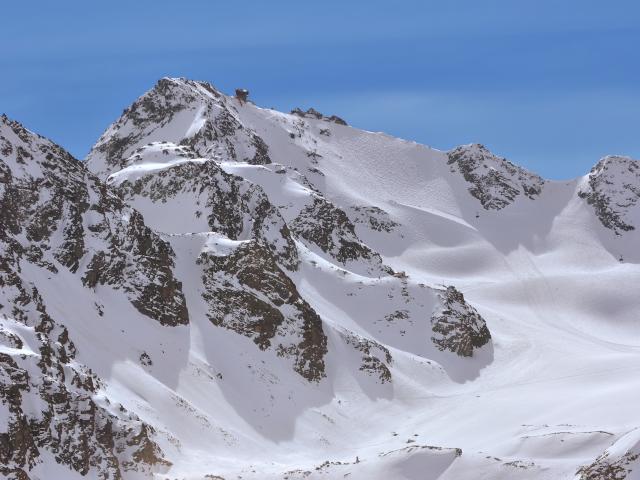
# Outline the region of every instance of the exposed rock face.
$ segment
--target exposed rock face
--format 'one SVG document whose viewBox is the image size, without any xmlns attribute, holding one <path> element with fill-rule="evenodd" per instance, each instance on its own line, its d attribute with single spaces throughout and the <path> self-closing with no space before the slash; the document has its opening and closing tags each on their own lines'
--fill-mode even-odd
<svg viewBox="0 0 640 480">
<path fill-rule="evenodd" d="M 91 370 L 75 361 L 76 349 L 66 329 L 50 316 L 36 287 L 22 282 L 15 271 L 2 276 L 3 300 L 13 300 L 12 318 L 22 326 L 32 330 L 38 351 L 30 351 L 17 333 L 6 333 L 0 337 L 0 348 L 10 348 L 11 354 L 0 353 L 0 410 L 4 410 L 2 417 L 7 419 L 8 430 L 0 435 L 0 474 L 17 478 L 29 478 L 27 472 L 37 464 L 42 451 L 48 451 L 56 460 L 83 475 L 94 469 L 100 479 L 121 479 L 126 471 L 149 472 L 155 467 L 168 465 L 159 446 L 152 439 L 155 430 L 123 407 L 111 408 L 106 397 L 100 404 L 95 400 L 101 392 L 101 381 Z"/>
<path fill-rule="evenodd" d="M 288 274 L 298 269 L 298 252 L 288 227 L 275 206 L 271 203 L 261 187 L 224 171 L 216 160 L 198 158 L 191 148 L 165 142 L 148 145 L 137 150 L 126 162 L 128 167 L 110 176 L 109 181 L 125 199 L 135 205 L 143 200 L 145 212 L 155 219 L 155 227 L 160 230 L 168 229 L 174 221 L 166 211 L 190 218 L 189 230 L 217 234 L 211 237 L 233 246 L 224 250 L 204 249 L 196 261 L 202 268 L 202 295 L 208 305 L 208 316 L 212 323 L 252 338 L 260 349 L 273 349 L 278 355 L 292 360 L 293 369 L 309 381 L 317 382 L 324 377 L 324 358 L 327 352 L 326 339 L 320 317 L 300 295 Z M 136 170 L 139 165 L 163 163 L 162 168 Z"/>
<path fill-rule="evenodd" d="M 471 357 L 476 349 L 482 347 L 491 340 L 491 336 L 484 320 L 473 307 L 466 302 L 462 293 L 452 286 L 448 286 L 440 295 L 442 305 L 440 309 L 434 313 L 431 319 L 432 328 L 434 335 L 431 339 L 440 351 L 446 350 L 464 357 Z"/>
<path fill-rule="evenodd" d="M 494 155 L 481 144 L 472 144 L 458 147 L 448 152 L 448 163 L 451 167 L 451 171 L 461 173 L 466 181 L 471 184 L 468 190 L 471 195 L 479 200 L 485 210 L 499 210 L 511 204 L 521 195 L 533 199 L 540 194 L 544 185 L 544 179 L 517 166 L 505 159 Z"/>
<path fill-rule="evenodd" d="M 0 228 L 0 237 L 5 253 L 3 257 L 18 271 L 22 259 L 56 273 L 61 266 L 81 275 L 85 285 L 91 289 L 99 285 L 107 285 L 126 292 L 132 304 L 142 313 L 166 325 L 188 324 L 188 314 L 180 283 L 173 276 L 173 252 L 168 244 L 145 226 L 141 215 L 126 205 L 80 163 L 56 145 L 26 130 L 19 124 L 2 117 L 0 121 L 0 141 L 3 145 L 3 155 L 0 159 Z"/>
<path fill-rule="evenodd" d="M 630 218 L 633 213 L 637 211 L 640 204 L 640 163 L 628 157 L 608 156 L 600 160 L 592 169 L 588 176 L 587 184 L 580 189 L 578 195 L 594 208 L 596 214 L 600 221 L 606 228 L 610 229 L 617 235 L 636 229 Z"/>
<path fill-rule="evenodd" d="M 636 471 L 640 463 L 640 443 L 637 429 L 624 435 L 600 455 L 589 465 L 581 467 L 576 473 L 578 480 L 623 480 L 631 477 L 629 475 Z"/>
<path fill-rule="evenodd" d="M 0 431 L 0 473 L 9 477 L 29 479 L 28 473 L 39 461 L 43 450 L 53 455 L 57 461 L 84 475 L 93 470 L 100 479 L 121 479 L 125 471 L 151 472 L 152 467 L 166 465 L 162 452 L 153 439 L 154 429 L 123 408 L 112 409 L 102 391 L 101 380 L 87 367 L 76 360 L 77 350 L 62 318 L 54 318 L 35 283 L 27 279 L 36 272 L 50 276 L 67 269 L 81 285 L 80 276 L 89 288 L 105 283 L 121 291 L 140 312 L 163 324 L 180 324 L 188 321 L 184 298 L 171 270 L 173 253 L 168 245 L 144 225 L 141 215 L 125 205 L 81 164 L 58 146 L 30 132 L 19 124 L 2 116 L 0 122 L 0 307 L 0 408 L 8 429 Z"/>
<path fill-rule="evenodd" d="M 351 218 L 353 218 L 354 223 L 361 224 L 375 231 L 390 233 L 400 225 L 391 219 L 388 213 L 378 207 L 372 206 L 352 206 L 350 209 L 352 213 Z"/>
<path fill-rule="evenodd" d="M 181 284 L 173 275 L 173 252 L 168 244 L 161 239 L 146 226 L 141 215 L 135 209 L 130 215 L 125 230 L 113 230 L 109 232 L 109 250 L 101 250 L 95 253 L 89 262 L 82 280 L 86 286 L 93 288 L 100 284 L 119 288 L 134 294 L 131 302 L 137 310 L 164 325 L 184 325 L 188 323 L 189 318 Z M 136 263 L 130 263 L 134 258 Z M 140 279 L 140 274 L 145 275 Z"/>
<path fill-rule="evenodd" d="M 17 478 L 21 477 L 28 478 L 26 472 L 38 462 L 39 452 L 27 420 L 22 411 L 22 391 L 29 389 L 29 376 L 24 370 L 20 369 L 12 357 L 6 354 L 0 354 L 0 399 L 2 403 L 0 407 L 4 412 L 3 418 L 7 418 L 6 433 L 0 433 L 0 474 L 7 476 L 13 475 Z"/>
<path fill-rule="evenodd" d="M 378 254 L 362 243 L 356 234 L 354 226 L 344 211 L 322 197 L 315 196 L 312 203 L 308 204 L 299 214 L 291 224 L 291 230 L 298 236 L 308 242 L 317 246 L 323 251 L 344 265 L 353 261 L 361 261 L 368 265 L 371 273 L 391 273 L 390 269 L 382 264 L 382 260 Z"/>
<path fill-rule="evenodd" d="M 341 334 L 344 341 L 362 353 L 361 365 L 358 369 L 372 376 L 376 376 L 379 382 L 383 384 L 392 381 L 392 375 L 389 367 L 392 362 L 392 357 L 388 348 L 375 341 L 360 336 L 344 330 Z"/>
<path fill-rule="evenodd" d="M 294 283 L 279 266 L 269 248 L 255 241 L 240 242 L 233 250 L 222 255 L 205 251 L 200 255 L 199 262 L 203 269 L 202 281 L 204 288 L 203 295 L 209 306 L 208 317 L 213 323 L 252 338 L 261 349 L 274 348 L 279 356 L 293 358 L 295 371 L 310 381 L 318 381 L 325 376 L 324 356 L 327 352 L 327 341 L 320 317 L 300 295 Z"/>
<path fill-rule="evenodd" d="M 610 459 L 606 456 L 600 457 L 592 464 L 588 466 L 580 468 L 577 473 L 580 480 L 625 480 L 632 471 L 632 466 L 640 455 L 638 454 L 627 454 L 622 457 L 615 459 Z"/>
<path fill-rule="evenodd" d="M 171 214 L 184 216 L 192 219 L 192 231 L 210 231 L 222 234 L 233 240 L 257 238 L 270 248 L 280 264 L 291 270 L 296 270 L 298 262 L 297 251 L 287 226 L 278 211 L 259 186 L 224 171 L 215 160 L 179 161 L 183 158 L 195 158 L 195 153 L 187 147 L 178 147 L 166 144 L 144 146 L 128 160 L 129 168 L 110 177 L 109 182 L 120 191 L 125 200 L 135 205 L 137 199 L 146 198 L 153 202 L 144 205 L 145 211 L 154 213 L 154 227 L 161 231 L 167 231 L 175 221 Z M 167 156 L 168 166 L 154 171 L 141 170 L 136 174 L 137 162 L 154 161 L 159 151 L 169 151 L 174 148 Z M 176 148 L 181 155 L 175 157 Z"/>
<path fill-rule="evenodd" d="M 122 115 L 101 137 L 88 157 L 91 169 L 104 179 L 110 173 L 126 166 L 126 160 L 139 148 L 153 141 L 161 140 L 190 147 L 198 156 L 231 160 L 245 161 L 254 164 L 271 163 L 266 143 L 253 131 L 243 126 L 236 115 L 237 101 L 224 96 L 208 83 L 181 79 L 162 78 L 156 86 L 131 105 Z"/>
<path fill-rule="evenodd" d="M 332 122 L 341 125 L 348 125 L 346 121 L 336 115 L 326 116 L 319 112 L 313 108 L 309 108 L 306 112 L 299 108 L 294 108 L 296 109 L 291 110 L 291 114 L 304 118 L 323 120 L 328 122 Z"/>
</svg>

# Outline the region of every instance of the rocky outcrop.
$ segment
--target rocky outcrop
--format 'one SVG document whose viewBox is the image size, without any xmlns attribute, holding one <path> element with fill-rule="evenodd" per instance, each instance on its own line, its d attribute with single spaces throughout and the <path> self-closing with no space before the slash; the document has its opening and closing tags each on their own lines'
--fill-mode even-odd
<svg viewBox="0 0 640 480">
<path fill-rule="evenodd" d="M 345 330 L 340 334 L 344 342 L 349 345 L 362 354 L 359 370 L 364 372 L 369 375 L 377 377 L 378 381 L 383 384 L 392 381 L 392 374 L 389 367 L 392 362 L 392 357 L 388 348 L 373 340 L 365 338 Z"/>
<path fill-rule="evenodd" d="M 30 478 L 28 472 L 40 462 L 41 452 L 46 451 L 60 463 L 83 475 L 93 471 L 98 479 L 121 480 L 127 471 L 147 473 L 170 464 L 163 458 L 163 452 L 153 439 L 155 430 L 121 406 L 112 406 L 102 390 L 102 382 L 91 370 L 76 360 L 77 351 L 66 327 L 51 316 L 38 290 L 33 284 L 23 281 L 16 267 L 5 263 L 0 278 L 2 304 L 12 305 L 1 317 L 0 350 L 11 353 L 0 353 L 0 413 L 6 424 L 0 432 L 0 474 L 10 478 Z M 33 339 L 28 347 L 17 331 L 26 329 L 33 332 Z"/>
<path fill-rule="evenodd" d="M 640 163 L 628 157 L 608 156 L 602 159 L 593 167 L 579 191 L 578 195 L 593 207 L 596 215 L 604 227 L 608 228 L 618 235 L 635 229 L 631 219 L 632 214 L 640 209 Z"/>
<path fill-rule="evenodd" d="M 299 108 L 294 108 L 290 113 L 297 116 L 302 118 L 313 119 L 321 120 L 334 123 L 345 126 L 348 125 L 346 121 L 336 115 L 326 116 L 319 112 L 313 108 L 309 108 L 306 112 Z"/>
<path fill-rule="evenodd" d="M 173 254 L 170 246 L 145 226 L 141 215 L 127 206 L 81 164 L 57 145 L 28 131 L 18 123 L 2 116 L 0 120 L 0 253 L 0 409 L 7 420 L 6 430 L 0 430 L 0 473 L 7 477 L 28 479 L 30 470 L 39 463 L 42 452 L 46 451 L 61 463 L 83 475 L 93 471 L 99 479 L 122 479 L 125 471 L 148 472 L 168 464 L 153 438 L 155 430 L 122 407 L 113 408 L 102 390 L 102 381 L 86 366 L 78 362 L 76 347 L 66 326 L 51 314 L 36 284 L 29 280 L 38 271 L 50 276 L 66 270 L 89 288 L 105 284 L 123 292 L 138 311 L 162 324 L 173 325 L 188 323 L 188 315 L 180 284 L 172 274 Z M 32 339 L 27 343 L 19 332 L 31 332 Z"/>
<path fill-rule="evenodd" d="M 431 317 L 431 324 L 434 335 L 431 339 L 438 349 L 442 351 L 449 351 L 463 357 L 472 357 L 474 350 L 483 346 L 491 341 L 491 336 L 485 321 L 473 307 L 466 302 L 462 293 L 453 286 L 449 286 L 440 293 L 441 304 Z"/>
<path fill-rule="evenodd" d="M 139 213 L 127 206 L 81 164 L 58 146 L 28 131 L 18 123 L 3 117 L 0 121 L 0 138 L 5 152 L 0 160 L 0 206 L 0 241 L 3 245 L 5 258 L 19 273 L 21 260 L 31 263 L 55 273 L 62 267 L 80 275 L 87 288 L 105 285 L 124 291 L 133 305 L 142 313 L 166 325 L 188 324 L 188 314 L 180 283 L 175 278 L 172 271 L 174 254 L 169 245 L 147 227 Z"/>
<path fill-rule="evenodd" d="M 634 478 L 632 472 L 637 472 L 640 465 L 640 432 L 636 429 L 624 435 L 615 442 L 600 455 L 590 464 L 579 468 L 576 474 L 576 479 L 581 480 L 623 480 L 629 478 Z"/>
<path fill-rule="evenodd" d="M 632 454 L 628 453 L 620 458 L 614 459 L 610 459 L 606 456 L 600 457 L 593 463 L 587 466 L 580 468 L 577 473 L 579 480 L 625 480 L 633 470 L 633 465 L 639 458 L 640 454 Z"/>
<path fill-rule="evenodd" d="M 344 265 L 350 262 L 362 262 L 367 265 L 370 273 L 379 275 L 392 273 L 391 269 L 383 265 L 381 257 L 362 242 L 356 234 L 354 225 L 344 211 L 321 196 L 314 196 L 312 202 L 305 206 L 290 225 L 292 232 L 307 242 L 318 247 L 325 253 Z"/>
<path fill-rule="evenodd" d="M 360 205 L 350 207 L 351 217 L 355 224 L 360 224 L 372 230 L 379 232 L 384 232 L 389 233 L 395 230 L 400 225 L 391 219 L 388 213 L 378 207 L 372 206 L 358 206 Z"/>
<path fill-rule="evenodd" d="M 207 315 L 212 323 L 253 339 L 260 349 L 274 349 L 278 355 L 293 359 L 294 370 L 309 381 L 317 382 L 325 376 L 324 358 L 327 352 L 327 341 L 320 317 L 300 295 L 294 283 L 280 267 L 270 249 L 256 240 L 240 242 L 232 251 L 226 253 L 203 251 L 198 260 L 202 268 L 203 295 L 209 306 Z"/>
<path fill-rule="evenodd" d="M 487 210 L 500 210 L 511 204 L 520 196 L 532 199 L 540 195 L 545 182 L 542 178 L 519 167 L 505 159 L 492 154 L 487 148 L 479 144 L 472 144 L 458 147 L 448 152 L 448 162 L 452 172 L 460 172 L 467 183 L 471 184 L 468 190 L 471 195 L 480 201 L 483 208 Z"/>
<path fill-rule="evenodd" d="M 144 224 L 143 217 L 134 209 L 125 225 L 117 225 L 108 232 L 109 250 L 100 250 L 94 253 L 82 278 L 87 287 L 94 288 L 98 285 L 106 285 L 122 289 L 131 295 L 131 302 L 138 311 L 164 325 L 184 325 L 190 322 L 181 283 L 175 279 L 172 271 L 174 254 L 170 246 Z M 136 263 L 130 263 L 132 258 Z"/>
</svg>

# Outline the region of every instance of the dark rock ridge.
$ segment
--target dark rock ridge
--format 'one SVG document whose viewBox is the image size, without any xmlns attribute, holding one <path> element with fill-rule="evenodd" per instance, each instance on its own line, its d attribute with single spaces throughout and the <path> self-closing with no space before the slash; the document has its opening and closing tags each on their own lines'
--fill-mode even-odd
<svg viewBox="0 0 640 480">
<path fill-rule="evenodd" d="M 102 135 L 87 158 L 92 170 L 104 178 L 110 173 L 126 166 L 126 160 L 141 146 L 158 139 L 189 147 L 200 157 L 217 158 L 228 161 L 243 161 L 254 164 L 271 164 L 267 144 L 254 131 L 245 127 L 238 119 L 235 110 L 239 104 L 232 98 L 224 96 L 208 83 L 182 79 L 162 78 L 154 88 L 135 101 L 109 129 Z M 199 127 L 188 131 L 178 125 L 191 125 L 195 123 Z"/>
<path fill-rule="evenodd" d="M 500 210 L 511 204 L 520 196 L 524 196 L 532 200 L 541 193 L 545 182 L 542 178 L 519 167 L 505 159 L 494 155 L 481 144 L 472 144 L 458 147 L 448 152 L 448 162 L 452 172 L 459 172 L 467 182 L 471 184 L 468 190 L 471 195 L 479 200 L 483 208 L 487 210 Z"/>
<path fill-rule="evenodd" d="M 593 463 L 587 466 L 580 468 L 577 473 L 579 480 L 625 480 L 633 470 L 634 464 L 640 456 L 638 453 L 632 454 L 627 452 L 623 457 L 615 459 L 610 459 L 606 454 L 601 456 Z"/>
<path fill-rule="evenodd" d="M 202 268 L 203 296 L 209 305 L 208 316 L 212 323 L 226 328 L 253 339 L 260 349 L 273 348 L 279 356 L 293 359 L 294 370 L 308 380 L 317 382 L 325 376 L 324 358 L 327 352 L 327 339 L 323 330 L 321 318 L 300 295 L 295 284 L 279 266 L 269 247 L 256 240 L 242 242 L 230 253 L 224 255 L 203 251 L 198 260 Z"/>
<path fill-rule="evenodd" d="M 0 308 L 0 314 L 34 331 L 37 347 L 32 353 L 18 334 L 5 329 L 0 330 L 0 345 L 12 352 L 0 354 L 0 407 L 8 411 L 8 430 L 0 435 L 0 473 L 6 477 L 28 479 L 28 473 L 40 460 L 41 452 L 47 451 L 59 462 L 84 475 L 94 469 L 101 479 L 121 479 L 126 471 L 145 472 L 168 464 L 153 437 L 155 430 L 123 407 L 111 408 L 105 396 L 103 404 L 95 401 L 103 383 L 91 370 L 76 360 L 76 348 L 66 327 L 50 314 L 36 285 L 26 280 L 25 267 L 32 265 L 51 275 L 64 268 L 82 277 L 89 288 L 104 283 L 125 292 L 133 305 L 142 313 L 164 324 L 174 325 L 188 322 L 188 317 L 183 295 L 171 271 L 173 253 L 168 245 L 144 225 L 140 214 L 127 207 L 79 162 L 55 144 L 29 131 L 4 115 L 0 119 Z"/>
<path fill-rule="evenodd" d="M 336 115 L 326 116 L 319 112 L 313 108 L 309 108 L 306 112 L 299 108 L 294 108 L 290 113 L 299 117 L 304 118 L 322 120 L 335 123 L 344 126 L 348 125 L 346 121 Z"/>
<path fill-rule="evenodd" d="M 127 207 L 77 161 L 58 146 L 30 132 L 2 115 L 0 119 L 0 252 L 0 315 L 4 320 L 0 333 L 0 408 L 7 419 L 7 429 L 0 434 L 0 473 L 9 478 L 29 479 L 29 471 L 38 464 L 44 451 L 83 476 L 93 470 L 100 479 L 121 479 L 127 471 L 148 472 L 168 465 L 160 448 L 154 441 L 155 430 L 121 406 L 111 405 L 104 393 L 101 379 L 77 359 L 77 349 L 64 323 L 67 318 L 56 318 L 49 310 L 38 287 L 29 278 L 35 269 L 49 277 L 64 269 L 80 277 L 92 251 L 121 258 L 130 274 L 140 278 L 134 282 L 120 272 L 120 287 L 139 310 L 162 323 L 186 322 L 184 299 L 167 263 L 172 251 L 144 226 L 140 215 Z M 166 281 L 162 288 L 151 282 L 159 279 Z M 29 332 L 28 340 L 17 332 Z M 134 219 L 123 220 L 125 213 Z"/>
<path fill-rule="evenodd" d="M 383 264 L 380 255 L 372 250 L 361 241 L 356 234 L 354 225 L 344 211 L 326 199 L 316 195 L 311 203 L 306 205 L 290 225 L 292 232 L 307 242 L 315 245 L 339 262 L 344 265 L 354 261 L 361 261 L 368 265 L 371 273 L 384 273 L 389 274 L 393 271 Z"/>
<path fill-rule="evenodd" d="M 0 239 L 4 249 L 3 258 L 19 272 L 21 262 L 26 261 L 56 274 L 61 267 L 81 276 L 84 284 L 91 289 L 103 284 L 124 291 L 137 310 L 163 324 L 176 325 L 188 323 L 188 314 L 180 283 L 175 278 L 172 271 L 174 254 L 171 247 L 145 225 L 141 215 L 126 205 L 80 163 L 55 144 L 26 130 L 19 124 L 2 116 L 0 120 L 0 142 L 3 146 L 0 161 Z"/>
<path fill-rule="evenodd" d="M 453 286 L 449 286 L 439 294 L 442 304 L 430 319 L 434 335 L 431 339 L 439 350 L 452 352 L 464 357 L 471 357 L 475 350 L 485 345 L 491 341 L 491 336 L 485 321 L 473 307 L 466 302 L 462 293 Z"/>
<path fill-rule="evenodd" d="M 636 226 L 631 223 L 630 215 L 637 211 L 640 204 L 640 162 L 635 161 L 628 157 L 614 156 L 607 156 L 602 159 L 593 167 L 588 176 L 587 183 L 579 190 L 578 195 L 594 208 L 595 213 L 602 225 L 619 235 L 623 232 L 634 230 Z"/>
<path fill-rule="evenodd" d="M 115 288 L 120 288 L 133 295 L 131 302 L 138 311 L 164 325 L 186 325 L 190 321 L 180 281 L 175 280 L 172 270 L 174 254 L 170 246 L 146 226 L 140 213 L 133 209 L 126 225 L 117 225 L 106 234 L 110 249 L 97 251 L 91 258 L 82 279 L 86 287 L 94 288 L 98 285 L 108 285 Z M 140 274 L 144 275 L 140 281 Z"/>
<path fill-rule="evenodd" d="M 101 396 L 102 382 L 90 369 L 75 360 L 76 348 L 66 328 L 51 317 L 37 288 L 33 285 L 22 280 L 19 270 L 5 264 L 0 272 L 0 284 L 3 302 L 8 300 L 13 306 L 10 313 L 14 321 L 33 329 L 37 343 L 35 353 L 25 347 L 25 342 L 18 334 L 6 332 L 0 336 L 0 347 L 12 349 L 10 354 L 0 352 L 0 409 L 4 409 L 7 420 L 7 430 L 0 434 L 0 472 L 5 478 L 30 479 L 28 472 L 40 462 L 41 453 L 46 450 L 60 463 L 83 475 L 95 470 L 100 479 L 122 479 L 125 471 L 147 472 L 170 465 L 163 457 L 163 452 L 153 439 L 155 430 L 118 404 L 111 406 L 107 397 L 100 403 L 95 400 Z"/>
</svg>

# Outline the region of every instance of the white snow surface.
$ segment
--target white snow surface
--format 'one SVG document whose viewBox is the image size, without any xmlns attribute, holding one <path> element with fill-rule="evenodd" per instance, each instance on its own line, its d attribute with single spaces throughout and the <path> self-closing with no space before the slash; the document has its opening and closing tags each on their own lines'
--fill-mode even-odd
<svg viewBox="0 0 640 480">
<path fill-rule="evenodd" d="M 548 479 L 580 479 L 578 470 L 607 452 L 612 457 L 637 448 L 640 423 L 640 206 L 640 180 L 623 173 L 638 162 L 622 157 L 608 157 L 609 175 L 597 188 L 613 185 L 606 195 L 635 229 L 617 233 L 604 226 L 589 203 L 577 193 L 589 183 L 589 175 L 569 181 L 545 181 L 538 196 L 521 195 L 501 210 L 486 210 L 469 191 L 470 183 L 448 163 L 448 153 L 383 134 L 270 110 L 204 89 L 195 82 L 167 79 L 194 99 L 169 122 L 142 135 L 123 152 L 123 165 L 109 166 L 96 147 L 89 156 L 88 167 L 114 186 L 167 172 L 184 163 L 215 162 L 225 171 L 261 187 L 288 225 L 319 195 L 344 211 L 354 224 L 358 238 L 395 271 L 407 274 L 404 283 L 395 276 L 374 273 L 359 261 L 340 263 L 312 243 L 296 238 L 301 267 L 290 275 L 302 296 L 320 314 L 328 341 L 325 378 L 316 383 L 305 380 L 272 350 L 259 350 L 252 340 L 212 324 L 207 318 L 198 255 L 204 251 L 226 256 L 245 241 L 210 231 L 205 216 L 196 217 L 198 193 L 183 192 L 164 201 L 133 194 L 124 199 L 143 214 L 147 224 L 170 242 L 176 254 L 174 273 L 182 283 L 190 315 L 189 326 L 165 327 L 141 316 L 132 307 L 103 289 L 104 316 L 91 323 L 79 320 L 94 317 L 94 299 L 83 294 L 81 285 L 65 286 L 64 277 L 41 281 L 39 288 L 45 300 L 62 319 L 67 308 L 79 313 L 66 323 L 82 361 L 105 381 L 105 394 L 114 405 L 120 403 L 156 429 L 158 442 L 172 466 L 165 471 L 150 473 L 155 479 L 365 479 L 369 480 Z M 437 350 L 431 342 L 430 317 L 437 304 L 435 289 L 454 284 L 485 319 L 493 340 L 466 359 Z M 211 148 L 184 154 L 184 141 L 206 128 L 206 114 L 215 115 L 224 107 L 243 128 L 232 135 L 242 151 L 249 151 L 247 131 L 264 139 L 272 163 L 254 165 Z M 392 382 L 382 383 L 360 371 L 360 354 L 344 340 L 350 335 L 372 340 L 390 350 Z M 46 456 L 33 472 L 33 479 L 78 478 Z M 129 121 L 109 127 L 97 146 L 114 135 L 141 132 Z M 9 318 L 0 316 L 1 327 L 22 336 L 26 355 L 30 341 Z M 384 316 L 401 309 L 407 312 L 408 320 L 388 321 Z M 373 229 L 370 217 L 390 223 L 389 231 Z M 640 463 L 630 463 L 630 478 L 640 478 Z M 137 359 L 145 351 L 154 363 L 144 367 Z M 0 405 L 0 433 L 4 413 Z"/>
</svg>

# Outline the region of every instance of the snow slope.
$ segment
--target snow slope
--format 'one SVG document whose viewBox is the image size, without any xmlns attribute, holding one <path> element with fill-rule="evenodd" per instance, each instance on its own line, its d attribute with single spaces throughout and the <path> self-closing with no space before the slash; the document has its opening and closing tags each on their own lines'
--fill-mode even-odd
<svg viewBox="0 0 640 480">
<path fill-rule="evenodd" d="M 147 429 L 157 458 L 138 469 L 139 457 L 122 449 L 110 469 L 89 460 L 86 471 L 60 457 L 48 438 L 35 436 L 31 465 L 20 458 L 16 435 L 2 437 L 2 424 L 12 425 L 11 415 L 31 415 L 23 402 L 0 412 L 0 452 L 32 478 L 73 478 L 72 471 L 86 474 L 85 478 L 242 479 L 619 479 L 640 476 L 638 440 L 640 379 L 639 281 L 640 173 L 637 161 L 624 157 L 605 157 L 585 177 L 563 182 L 545 180 L 474 144 L 443 152 L 387 135 L 353 129 L 335 117 L 295 110 L 291 115 L 243 103 L 202 82 L 165 78 L 127 109 L 97 142 L 86 161 L 85 181 L 123 201 L 123 221 L 139 217 L 169 249 L 166 258 L 150 263 L 173 279 L 174 293 L 150 301 L 162 313 L 184 298 L 189 319 L 174 324 L 155 320 L 131 305 L 137 289 L 115 288 L 108 282 L 82 285 L 92 256 L 80 251 L 77 272 L 59 266 L 53 234 L 44 255 L 59 270 L 54 276 L 26 254 L 17 261 L 23 281 L 36 284 L 53 319 L 66 327 L 76 349 L 75 360 L 58 359 L 62 369 L 79 364 L 95 373 L 101 385 L 85 395 L 97 404 L 120 405 Z M 11 359 L 38 352 L 27 340 L 34 327 L 7 308 L 0 310 L 2 352 Z M 3 165 L 14 174 L 44 153 L 32 147 L 32 161 L 21 163 L 0 143 Z M 4 235 L 26 246 L 28 221 L 18 228 L 3 222 Z M 134 250 L 130 268 L 147 265 L 145 251 Z M 3 141 L 15 151 L 18 140 L 3 126 Z M 4 291 L 0 303 L 11 306 L 18 301 Z M 35 379 L 49 375 L 26 365 Z M 88 232 L 84 245 L 101 245 Z M 24 340 L 19 348 L 12 335 Z"/>
</svg>

